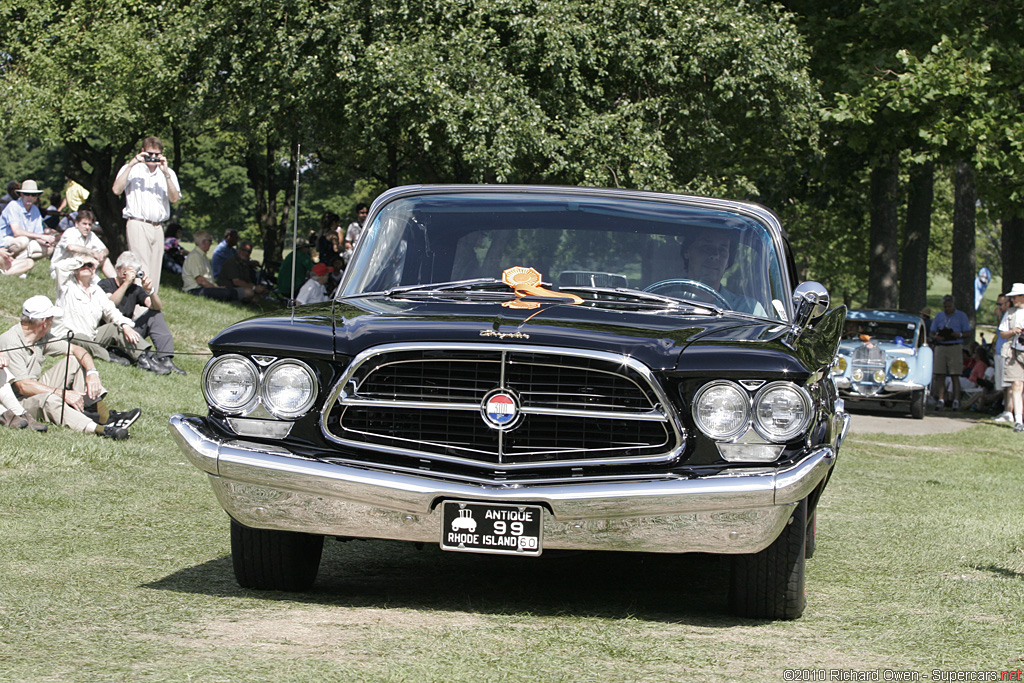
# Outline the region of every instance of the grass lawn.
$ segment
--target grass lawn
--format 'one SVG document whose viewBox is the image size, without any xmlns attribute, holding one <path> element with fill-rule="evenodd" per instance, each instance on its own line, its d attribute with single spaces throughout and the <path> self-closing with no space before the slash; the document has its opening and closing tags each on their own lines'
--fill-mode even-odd
<svg viewBox="0 0 1024 683">
<path fill-rule="evenodd" d="M 0 681 L 634 681 L 831 680 L 829 670 L 918 672 L 925 681 L 935 672 L 1024 670 L 1024 505 L 1024 440 L 1004 427 L 984 422 L 959 433 L 918 438 L 880 435 L 851 435 L 820 507 L 818 552 L 808 564 L 808 609 L 800 621 L 773 623 L 732 618 L 726 614 L 727 563 L 718 557 L 552 553 L 530 560 L 459 554 L 382 541 L 327 542 L 320 581 L 309 594 L 259 593 L 235 585 L 229 553 L 228 523 L 202 474 L 186 462 L 169 437 L 166 419 L 175 412 L 200 412 L 205 408 L 198 387 L 207 340 L 225 325 L 248 314 L 245 308 L 186 297 L 165 282 L 161 293 L 187 376 L 161 376 L 108 364 L 99 366 L 113 407 L 145 410 L 128 441 L 118 443 L 53 427 L 46 435 L 4 429 L 0 440 Z M 0 325 L 13 325 L 24 297 L 53 288 L 43 268 L 23 279 L 0 278 Z M 783 672 L 804 669 L 802 679 Z"/>
</svg>

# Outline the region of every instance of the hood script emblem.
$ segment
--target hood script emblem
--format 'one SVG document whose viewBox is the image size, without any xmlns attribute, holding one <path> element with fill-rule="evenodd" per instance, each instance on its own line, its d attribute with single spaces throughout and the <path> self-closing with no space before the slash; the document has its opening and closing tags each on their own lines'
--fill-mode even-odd
<svg viewBox="0 0 1024 683">
<path fill-rule="evenodd" d="M 479 336 L 484 337 L 490 337 L 503 340 L 506 339 L 517 339 L 526 340 L 530 338 L 530 335 L 519 331 L 513 332 L 501 332 L 489 329 L 479 331 Z"/>
</svg>

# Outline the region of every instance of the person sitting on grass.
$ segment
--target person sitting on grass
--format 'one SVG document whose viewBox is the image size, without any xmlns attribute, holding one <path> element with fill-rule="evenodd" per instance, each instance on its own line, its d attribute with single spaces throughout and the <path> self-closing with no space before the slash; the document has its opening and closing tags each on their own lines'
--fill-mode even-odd
<svg viewBox="0 0 1024 683">
<path fill-rule="evenodd" d="M 4 408 L 0 416 L 0 425 L 16 429 L 21 429 L 30 427 L 34 430 L 43 432 L 47 431 L 47 425 L 36 421 L 34 417 L 27 412 L 15 394 L 10 383 L 10 378 L 5 369 L 9 363 L 9 358 L 0 350 L 0 407 Z"/>
<path fill-rule="evenodd" d="M 252 242 L 248 240 L 242 240 L 238 245 L 233 256 L 224 263 L 217 277 L 217 284 L 226 287 L 233 287 L 241 300 L 246 303 L 256 303 L 269 291 L 266 287 L 257 283 L 257 276 L 251 258 L 253 247 Z"/>
<path fill-rule="evenodd" d="M 73 275 L 70 265 L 78 255 L 88 255 L 98 260 L 102 272 L 108 277 L 113 277 L 114 269 L 108 258 L 109 251 L 105 245 L 93 231 L 95 217 L 91 211 L 84 209 L 77 212 L 73 226 L 62 234 L 51 259 L 50 274 L 56 281 L 56 295 L 58 299 L 64 286 Z"/>
<path fill-rule="evenodd" d="M 153 290 L 153 284 L 149 274 L 142 271 L 142 263 L 132 251 L 125 251 L 118 257 L 114 277 L 101 280 L 99 286 L 124 316 L 132 319 L 137 333 L 143 337 L 149 337 L 156 349 L 155 356 L 149 363 L 157 374 L 167 374 L 171 372 L 184 375 L 185 371 L 173 363 L 174 343 L 172 334 L 162 312 L 162 301 L 158 293 Z M 142 311 L 136 316 L 135 311 Z M 136 284 L 137 279 L 142 284 Z"/>
<path fill-rule="evenodd" d="M 334 268 L 328 266 L 323 263 L 317 263 L 313 268 L 309 278 L 300 289 L 296 298 L 296 303 L 300 305 L 323 302 L 328 300 L 325 284 Z"/>
<path fill-rule="evenodd" d="M 105 402 L 107 392 L 103 387 L 93 358 L 83 347 L 55 337 L 51 332 L 52 319 L 63 312 L 44 295 L 36 295 L 24 301 L 20 321 L 0 336 L 0 347 L 6 350 L 9 361 L 6 369 L 16 396 L 33 418 L 64 426 L 83 433 L 93 433 L 116 440 L 129 439 L 129 428 L 141 414 L 139 407 L 122 413 L 111 409 Z M 44 355 L 61 357 L 45 374 L 41 368 Z"/>
<path fill-rule="evenodd" d="M 135 330 L 133 321 L 122 314 L 102 289 L 92 280 L 98 262 L 93 257 L 84 254 L 71 261 L 74 276 L 64 285 L 58 305 L 63 310 L 54 326 L 54 333 L 59 337 L 73 331 L 76 342 L 87 348 L 92 355 L 102 360 L 124 364 L 137 364 L 140 368 L 160 374 L 167 374 L 171 370 L 156 366 L 151 349 L 152 345 Z"/>
</svg>

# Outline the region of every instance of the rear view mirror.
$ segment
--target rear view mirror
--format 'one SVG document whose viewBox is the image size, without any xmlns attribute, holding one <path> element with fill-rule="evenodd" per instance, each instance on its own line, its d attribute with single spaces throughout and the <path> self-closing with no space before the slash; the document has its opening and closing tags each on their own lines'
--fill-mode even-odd
<svg viewBox="0 0 1024 683">
<path fill-rule="evenodd" d="M 798 285 L 794 290 L 793 299 L 795 314 L 795 323 L 801 327 L 819 318 L 827 312 L 830 304 L 830 297 L 827 290 L 822 284 L 812 281 L 806 281 Z"/>
</svg>

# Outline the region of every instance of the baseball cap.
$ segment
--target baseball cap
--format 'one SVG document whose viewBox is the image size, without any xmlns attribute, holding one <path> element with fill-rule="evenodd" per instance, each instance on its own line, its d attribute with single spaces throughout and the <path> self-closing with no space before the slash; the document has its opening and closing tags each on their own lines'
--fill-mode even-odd
<svg viewBox="0 0 1024 683">
<path fill-rule="evenodd" d="M 53 317 L 58 315 L 62 315 L 62 309 L 54 305 L 48 297 L 44 295 L 35 295 L 26 300 L 23 305 L 22 315 L 35 320 L 40 320 Z"/>
<path fill-rule="evenodd" d="M 313 275 L 319 277 L 333 272 L 334 268 L 327 265 L 323 263 L 317 263 L 312 270 Z"/>
</svg>

